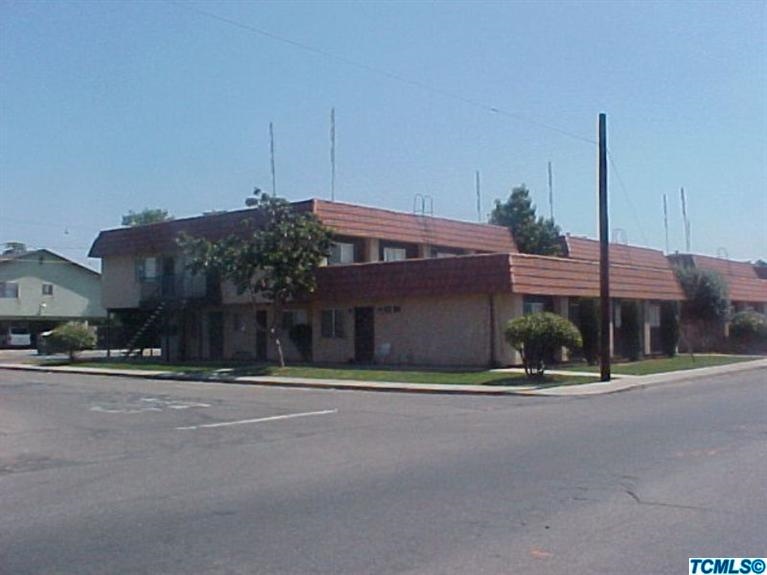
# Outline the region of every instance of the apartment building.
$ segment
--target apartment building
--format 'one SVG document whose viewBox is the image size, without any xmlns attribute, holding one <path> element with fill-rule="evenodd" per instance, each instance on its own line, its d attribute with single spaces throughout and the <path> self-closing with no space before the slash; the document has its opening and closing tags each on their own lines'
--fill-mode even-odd
<svg viewBox="0 0 767 575">
<path fill-rule="evenodd" d="M 566 255 L 561 258 L 520 254 L 508 228 L 314 199 L 293 204 L 293 209 L 312 212 L 334 232 L 334 247 L 326 265 L 317 270 L 318 289 L 303 301 L 292 302 L 279 319 L 286 332 L 295 324 L 309 324 L 312 329 L 311 357 L 314 362 L 434 365 L 504 365 L 520 363 L 517 354 L 506 344 L 503 333 L 507 321 L 528 312 L 549 310 L 572 318 L 580 300 L 599 296 L 598 243 L 582 238 L 564 237 Z M 103 305 L 111 311 L 162 309 L 165 354 L 172 359 L 275 359 L 275 352 L 266 334 L 271 311 L 264 301 L 254 307 L 247 295 L 238 295 L 233 287 L 215 277 L 191 276 L 176 241 L 181 233 L 215 240 L 233 234 L 245 234 L 259 223 L 259 212 L 247 209 L 100 232 L 89 254 L 102 259 Z M 683 297 L 668 260 L 657 250 L 613 245 L 610 272 L 615 309 L 625 300 L 638 301 L 641 307 L 640 338 L 644 353 L 657 350 L 658 307 L 662 301 L 679 301 Z M 621 328 L 619 311 L 612 331 L 616 351 L 620 351 Z M 285 335 L 287 357 L 295 361 L 302 354 Z"/>
</svg>

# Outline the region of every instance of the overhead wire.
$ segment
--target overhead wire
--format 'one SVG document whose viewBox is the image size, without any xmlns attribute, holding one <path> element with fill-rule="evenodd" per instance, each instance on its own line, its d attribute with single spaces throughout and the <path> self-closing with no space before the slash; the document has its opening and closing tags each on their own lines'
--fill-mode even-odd
<svg viewBox="0 0 767 575">
<path fill-rule="evenodd" d="M 594 145 L 598 144 L 595 140 L 575 133 L 569 130 L 492 105 L 462 95 L 455 92 L 432 86 L 423 82 L 331 52 L 304 42 L 297 41 L 292 39 L 249 24 L 244 23 L 191 5 L 173 0 L 166 0 L 167 3 L 184 10 L 195 13 L 284 44 L 318 55 L 341 62 L 345 64 L 391 80 L 415 87 L 423 91 L 439 95 L 494 114 L 503 116 L 551 131 L 572 139 Z"/>
</svg>

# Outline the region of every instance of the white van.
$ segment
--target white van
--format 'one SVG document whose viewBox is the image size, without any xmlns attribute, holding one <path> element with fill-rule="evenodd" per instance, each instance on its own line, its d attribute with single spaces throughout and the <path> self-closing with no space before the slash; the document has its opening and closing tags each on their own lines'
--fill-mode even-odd
<svg viewBox="0 0 767 575">
<path fill-rule="evenodd" d="M 0 344 L 4 347 L 31 347 L 31 335 L 28 329 L 23 327 L 9 327 L 0 334 Z"/>
</svg>

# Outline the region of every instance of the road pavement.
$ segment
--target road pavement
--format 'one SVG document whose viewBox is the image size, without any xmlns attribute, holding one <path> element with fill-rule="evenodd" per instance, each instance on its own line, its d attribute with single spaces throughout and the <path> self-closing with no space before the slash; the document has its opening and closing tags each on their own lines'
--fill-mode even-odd
<svg viewBox="0 0 767 575">
<path fill-rule="evenodd" d="M 292 389 L 0 370 L 0 574 L 118 574 L 523 573 L 684 572 L 689 557 L 764 555 L 766 550 L 767 402 L 763 369 L 596 397 L 480 397 Z"/>
</svg>

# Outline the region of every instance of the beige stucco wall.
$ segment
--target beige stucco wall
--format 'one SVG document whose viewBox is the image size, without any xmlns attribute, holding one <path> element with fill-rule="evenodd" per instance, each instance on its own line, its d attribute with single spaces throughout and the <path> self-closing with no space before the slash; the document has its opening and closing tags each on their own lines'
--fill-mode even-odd
<svg viewBox="0 0 767 575">
<path fill-rule="evenodd" d="M 140 285 L 136 278 L 134 257 L 130 256 L 117 256 L 102 258 L 102 301 L 105 308 L 110 309 L 133 308 L 139 306 L 140 292 Z"/>
<path fill-rule="evenodd" d="M 231 305 L 224 308 L 224 358 L 229 359 L 253 359 L 256 355 L 256 313 L 251 305 Z M 300 361 L 301 357 L 299 351 L 290 339 L 289 334 L 282 329 L 281 334 L 281 342 L 285 359 L 289 361 Z M 267 359 L 277 361 L 277 353 L 275 345 L 267 332 Z M 272 316 L 271 310 L 264 306 L 257 309 L 267 311 L 267 325 L 271 324 Z M 209 351 L 208 333 L 206 328 L 203 333 L 204 347 Z M 237 329 L 236 316 L 240 316 L 240 329 Z M 311 313 L 306 313 L 308 319 Z"/>
<path fill-rule="evenodd" d="M 487 365 L 490 360 L 490 304 L 488 295 L 472 295 L 468 296 L 393 299 L 373 302 L 361 300 L 341 306 L 319 303 L 315 304 L 314 318 L 314 340 L 315 360 L 325 362 L 346 362 L 354 358 L 354 307 L 371 306 L 375 308 L 375 346 L 378 364 L 448 365 Z M 322 337 L 320 331 L 321 309 L 344 309 L 346 335 L 343 339 Z M 506 302 L 496 304 L 496 357 L 502 361 L 502 347 L 500 327 L 503 323 L 502 314 L 508 314 Z M 388 347 L 389 353 L 384 356 L 381 352 Z M 399 306 L 400 312 L 392 311 Z"/>
<path fill-rule="evenodd" d="M 58 319 L 101 318 L 107 315 L 101 304 L 101 283 L 99 275 L 88 271 L 73 263 L 46 253 L 29 255 L 29 259 L 19 259 L 3 263 L 0 267 L 0 281 L 15 282 L 19 287 L 19 294 L 17 298 L 0 298 L 0 317 L 6 318 L 45 319 Z M 42 295 L 42 287 L 44 283 L 53 285 L 53 295 Z"/>
</svg>

